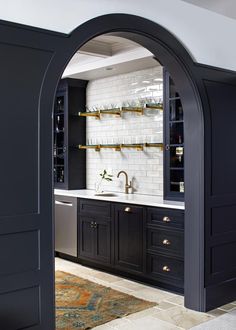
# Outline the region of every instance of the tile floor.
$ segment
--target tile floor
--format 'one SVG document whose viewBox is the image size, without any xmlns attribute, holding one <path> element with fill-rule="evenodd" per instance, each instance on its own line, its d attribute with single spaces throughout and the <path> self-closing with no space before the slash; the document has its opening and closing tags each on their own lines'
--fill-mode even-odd
<svg viewBox="0 0 236 330">
<path fill-rule="evenodd" d="M 123 318 L 114 320 L 98 327 L 93 330 L 141 330 L 145 329 L 152 330 L 183 330 L 187 329 L 206 330 L 236 330 L 236 301 L 226 305 L 207 313 L 202 313 L 196 312 L 186 309 L 183 305 L 184 300 L 182 296 L 168 292 L 113 275 L 96 270 L 74 263 L 62 259 L 56 258 L 55 263 L 55 269 L 65 271 L 97 283 L 129 294 L 140 298 L 158 303 L 158 305 L 140 312 L 132 314 Z"/>
</svg>

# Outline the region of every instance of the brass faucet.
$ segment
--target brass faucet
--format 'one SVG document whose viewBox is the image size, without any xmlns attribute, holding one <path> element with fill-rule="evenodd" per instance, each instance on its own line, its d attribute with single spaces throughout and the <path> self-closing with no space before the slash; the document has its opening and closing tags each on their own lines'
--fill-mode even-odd
<svg viewBox="0 0 236 330">
<path fill-rule="evenodd" d="M 125 171 L 121 171 L 117 174 L 117 178 L 119 178 L 120 174 L 124 173 L 122 174 L 124 174 L 126 178 L 125 189 L 125 194 L 128 194 L 128 189 L 131 188 L 132 188 L 131 181 L 130 182 L 128 185 L 128 175 Z"/>
</svg>

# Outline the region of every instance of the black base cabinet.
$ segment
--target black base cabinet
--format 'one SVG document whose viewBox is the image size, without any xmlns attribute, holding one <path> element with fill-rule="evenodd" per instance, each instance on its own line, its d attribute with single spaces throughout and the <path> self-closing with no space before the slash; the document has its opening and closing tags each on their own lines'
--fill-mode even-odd
<svg viewBox="0 0 236 330">
<path fill-rule="evenodd" d="M 147 209 L 146 225 L 147 241 L 146 247 L 147 259 L 147 276 L 156 279 L 160 282 L 166 283 L 178 288 L 178 291 L 183 291 L 184 285 L 184 212 L 179 210 L 175 210 L 159 208 L 149 207 Z"/>
<path fill-rule="evenodd" d="M 78 261 L 86 265 L 127 277 L 153 284 L 168 290 L 179 292 L 183 292 L 184 284 L 184 211 L 172 209 L 140 206 L 113 202 L 113 203 L 102 201 L 87 199 L 79 199 L 78 206 L 78 236 L 79 240 L 78 249 Z"/>
<path fill-rule="evenodd" d="M 115 231 L 114 235 L 115 239 L 115 267 L 126 270 L 131 271 L 139 272 L 143 272 L 143 207 L 138 207 L 129 205 L 119 204 L 114 204 L 114 213 Z"/>
<path fill-rule="evenodd" d="M 93 260 L 99 263 L 104 264 L 111 264 L 111 221 L 109 207 L 110 209 L 110 203 L 104 202 L 99 202 L 91 200 L 84 200 L 80 199 L 79 216 L 79 236 L 79 256 L 84 259 L 88 258 L 89 260 Z"/>
<path fill-rule="evenodd" d="M 80 256 L 85 257 L 96 260 L 98 262 L 106 263 L 110 264 L 110 258 L 111 254 L 110 252 L 111 248 L 110 229 L 110 220 L 103 218 L 81 216 L 80 219 L 79 235 L 80 241 Z"/>
</svg>

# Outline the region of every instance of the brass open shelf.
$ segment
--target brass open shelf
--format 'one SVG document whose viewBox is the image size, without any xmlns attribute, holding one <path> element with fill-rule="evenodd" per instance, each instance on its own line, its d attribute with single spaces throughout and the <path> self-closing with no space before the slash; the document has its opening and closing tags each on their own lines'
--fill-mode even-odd
<svg viewBox="0 0 236 330">
<path fill-rule="evenodd" d="M 99 151 L 102 149 L 113 149 L 116 151 L 121 151 L 121 149 L 135 149 L 138 151 L 143 151 L 144 148 L 154 147 L 155 148 L 161 148 L 159 149 L 163 150 L 163 143 L 142 143 L 138 144 L 115 144 L 99 145 L 101 144 L 93 145 L 78 145 L 78 148 L 81 149 L 94 149 L 95 151 Z"/>
<path fill-rule="evenodd" d="M 125 113 L 126 112 L 132 112 L 137 113 L 143 115 L 144 113 L 144 107 L 122 107 L 121 110 L 121 112 Z"/>
<path fill-rule="evenodd" d="M 100 119 L 100 114 L 97 110 L 96 112 L 80 112 L 79 111 L 78 116 L 85 117 L 95 117 L 96 119 Z"/>
<path fill-rule="evenodd" d="M 160 148 L 162 151 L 164 147 L 163 143 L 144 143 L 144 147 L 150 148 L 148 147 L 155 148 Z"/>
<path fill-rule="evenodd" d="M 112 109 L 107 109 L 99 110 L 100 114 L 105 114 L 110 115 L 121 116 L 121 109 L 119 108 L 110 108 Z"/>
<path fill-rule="evenodd" d="M 100 151 L 100 145 L 78 145 L 78 148 L 81 149 L 94 149 L 96 151 Z"/>
<path fill-rule="evenodd" d="M 163 108 L 163 105 L 159 103 L 148 103 L 146 104 L 145 105 L 145 109 L 157 110 L 161 110 L 162 112 Z"/>
<path fill-rule="evenodd" d="M 122 113 L 126 113 L 128 112 L 132 113 L 137 113 L 143 116 L 145 108 L 146 109 L 153 110 L 163 110 L 163 106 L 160 104 L 155 104 L 149 103 L 151 104 L 146 104 L 142 107 L 125 107 L 115 108 L 105 109 L 101 109 L 94 111 L 80 112 L 79 111 L 78 116 L 89 117 L 95 117 L 96 119 L 100 119 L 101 117 L 101 115 L 113 115 L 121 117 Z"/>
</svg>

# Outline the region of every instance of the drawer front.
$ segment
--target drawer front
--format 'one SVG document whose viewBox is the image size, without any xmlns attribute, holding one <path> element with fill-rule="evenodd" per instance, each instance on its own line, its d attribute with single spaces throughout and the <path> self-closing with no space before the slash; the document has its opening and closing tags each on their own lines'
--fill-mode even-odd
<svg viewBox="0 0 236 330">
<path fill-rule="evenodd" d="M 184 233 L 179 231 L 167 230 L 166 230 L 159 228 L 156 229 L 148 228 L 147 233 L 147 249 L 150 250 L 176 255 L 183 258 L 184 256 Z"/>
<path fill-rule="evenodd" d="M 164 226 L 162 227 L 169 228 L 173 228 L 184 229 L 184 212 L 182 211 L 169 209 L 159 208 L 148 208 L 147 211 L 147 222 L 154 225 L 154 224 Z"/>
<path fill-rule="evenodd" d="M 175 286 L 183 287 L 184 283 L 184 262 L 178 259 L 173 258 L 165 256 L 152 254 L 148 254 L 147 257 L 147 274 L 151 277 L 163 282 L 169 283 Z"/>
<path fill-rule="evenodd" d="M 107 202 L 100 201 L 87 199 L 80 199 L 80 214 L 91 215 L 101 216 L 106 217 L 110 217 L 111 215 L 111 203 Z"/>
</svg>

